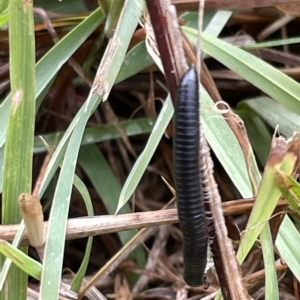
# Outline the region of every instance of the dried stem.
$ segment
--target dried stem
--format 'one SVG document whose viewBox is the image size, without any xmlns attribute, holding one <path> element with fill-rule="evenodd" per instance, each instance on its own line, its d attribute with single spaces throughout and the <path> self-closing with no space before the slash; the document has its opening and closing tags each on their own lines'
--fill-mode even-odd
<svg viewBox="0 0 300 300">
<path fill-rule="evenodd" d="M 86 237 L 112 233 L 121 231 L 161 225 L 178 223 L 177 209 L 167 209 L 163 210 L 116 215 L 99 216 L 93 217 L 85 217 L 69 219 L 67 223 L 67 228 L 66 239 L 71 240 Z M 224 216 L 241 214 L 249 212 L 252 210 L 255 198 L 250 198 L 248 199 L 239 199 L 222 203 L 222 208 Z M 0 225 L 0 239 L 8 241 L 12 241 L 20 225 L 17 224 L 13 225 Z M 277 205 L 277 207 L 287 207 L 288 203 L 284 200 L 280 200 Z M 29 245 L 28 235 L 25 234 L 22 241 L 22 245 Z M 46 232 L 48 226 L 48 222 L 44 222 L 44 232 Z"/>
</svg>

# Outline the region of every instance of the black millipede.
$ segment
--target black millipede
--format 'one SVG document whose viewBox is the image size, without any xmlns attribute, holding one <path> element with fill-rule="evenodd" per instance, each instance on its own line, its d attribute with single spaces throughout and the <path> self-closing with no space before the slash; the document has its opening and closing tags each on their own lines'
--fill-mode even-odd
<svg viewBox="0 0 300 300">
<path fill-rule="evenodd" d="M 174 165 L 174 176 L 178 213 L 180 226 L 183 236 L 184 277 L 185 282 L 191 286 L 198 286 L 202 284 L 206 265 L 207 257 L 208 232 L 206 220 L 206 215 L 201 194 L 199 159 L 200 137 L 198 78 L 195 68 L 191 67 L 183 76 L 180 83 L 178 93 L 177 100 L 175 104 L 174 129 L 173 159 Z"/>
</svg>

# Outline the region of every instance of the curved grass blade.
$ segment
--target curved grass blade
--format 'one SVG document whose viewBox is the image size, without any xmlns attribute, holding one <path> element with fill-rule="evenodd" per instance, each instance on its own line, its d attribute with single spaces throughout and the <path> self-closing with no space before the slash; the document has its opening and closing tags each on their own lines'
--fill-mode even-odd
<svg viewBox="0 0 300 300">
<path fill-rule="evenodd" d="M 78 292 L 80 288 L 87 269 L 90 258 L 91 249 L 92 249 L 93 238 L 91 235 L 88 239 L 84 256 L 81 265 L 72 282 L 71 289 L 73 291 Z M 79 177 L 75 174 L 74 179 L 74 185 L 79 192 L 83 198 L 87 211 L 88 216 L 93 216 L 94 212 L 91 198 L 89 194 L 88 190 L 84 184 Z"/>
</svg>

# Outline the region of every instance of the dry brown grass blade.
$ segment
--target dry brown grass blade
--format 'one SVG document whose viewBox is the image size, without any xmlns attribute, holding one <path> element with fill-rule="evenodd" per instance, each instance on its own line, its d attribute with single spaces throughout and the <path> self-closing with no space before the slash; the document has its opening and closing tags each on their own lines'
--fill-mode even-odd
<svg viewBox="0 0 300 300">
<path fill-rule="evenodd" d="M 160 226 L 158 233 L 155 237 L 155 241 L 149 254 L 147 262 L 145 269 L 151 271 L 155 271 L 155 270 L 165 251 L 165 249 L 167 242 L 169 234 L 169 226 L 167 225 L 163 225 L 165 226 Z M 148 283 L 150 279 L 147 275 L 141 275 L 137 281 L 131 291 L 135 294 L 141 292 Z"/>
<path fill-rule="evenodd" d="M 89 217 L 75 218 L 68 219 L 67 228 L 66 239 L 71 240 L 91 236 L 107 234 L 125 230 L 136 229 L 147 227 L 178 223 L 177 209 L 168 209 L 164 210 L 160 210 L 148 212 L 142 212 L 126 214 Z M 222 208 L 224 216 L 233 215 L 237 215 L 250 212 L 253 206 L 255 199 L 251 198 L 249 199 L 239 199 L 222 203 Z M 0 239 L 8 241 L 12 241 L 18 229 L 19 225 L 0 225 Z M 280 200 L 277 205 L 278 208 L 282 208 L 288 206 L 287 202 L 284 200 Z M 29 245 L 28 235 L 25 234 L 22 241 L 23 245 Z M 48 226 L 48 222 L 44 222 L 44 231 L 46 232 Z"/>
<path fill-rule="evenodd" d="M 117 267 L 124 259 L 128 257 L 132 251 L 157 231 L 157 228 L 144 228 L 137 233 L 134 237 L 115 254 L 97 273 L 90 279 L 88 283 L 81 288 L 78 294 L 78 300 L 82 299 L 89 288 L 94 285 L 94 284 L 98 279 L 107 275 L 117 268 Z"/>
</svg>

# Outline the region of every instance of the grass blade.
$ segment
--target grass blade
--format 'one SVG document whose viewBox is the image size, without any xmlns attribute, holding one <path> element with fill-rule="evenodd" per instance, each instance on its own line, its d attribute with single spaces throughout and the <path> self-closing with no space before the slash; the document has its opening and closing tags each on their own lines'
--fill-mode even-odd
<svg viewBox="0 0 300 300">
<path fill-rule="evenodd" d="M 265 299 L 268 300 L 274 300 L 279 299 L 279 295 L 277 278 L 277 274 L 275 266 L 274 255 L 274 249 L 273 245 L 271 232 L 270 227 L 268 223 L 266 223 L 261 232 L 260 237 L 262 249 L 264 263 L 265 269 Z"/>
<path fill-rule="evenodd" d="M 47 53 L 36 65 L 36 82 L 35 99 L 39 98 L 39 102 L 36 103 L 37 109 L 40 105 L 42 100 L 39 96 L 44 90 L 56 74 L 61 67 L 63 65 L 85 40 L 99 25 L 103 21 L 105 17 L 100 8 L 98 9 L 88 17 L 68 34 Z M 0 124 L 1 128 L 0 135 L 0 147 L 2 147 L 5 142 L 6 136 L 6 132 L 10 107 L 11 95 L 8 95 L 0 106 Z"/>
<path fill-rule="evenodd" d="M 294 80 L 276 69 L 262 60 L 252 55 L 241 49 L 212 36 L 209 35 L 204 32 L 202 35 L 203 45 L 203 51 L 210 55 L 257 87 L 267 94 L 272 98 L 281 103 L 289 109 L 299 114 L 300 114 L 300 85 Z M 193 43 L 196 43 L 197 31 L 191 28 L 183 27 L 184 30 Z"/>
<path fill-rule="evenodd" d="M 96 127 L 90 127 L 85 129 L 84 134 L 82 138 L 81 145 L 86 145 L 105 141 L 120 138 L 121 136 L 119 132 L 114 124 L 107 124 Z M 123 121 L 119 123 L 120 127 L 123 129 L 127 136 L 131 136 L 148 133 L 150 132 L 154 125 L 154 119 L 150 118 L 142 118 L 140 119 L 136 119 Z M 54 147 L 62 138 L 65 134 L 65 132 L 57 132 L 43 135 L 43 137 L 51 147 Z M 34 153 L 39 153 L 47 151 L 47 147 L 45 145 L 43 141 L 40 137 L 35 137 L 34 144 Z"/>
<path fill-rule="evenodd" d="M 297 136 L 294 136 L 286 142 L 283 138 L 277 138 L 273 137 L 270 153 L 264 172 L 263 176 L 256 200 L 249 219 L 237 253 L 237 258 L 240 263 L 242 263 L 246 257 L 258 236 L 261 232 L 265 224 L 271 216 L 281 195 L 280 189 L 276 183 L 277 169 L 287 173 L 288 175 L 293 173 L 298 165 L 299 159 L 297 154 L 298 144 Z"/>
<path fill-rule="evenodd" d="M 80 165 L 88 176 L 92 183 L 95 189 L 102 200 L 109 214 L 114 214 L 118 203 L 119 196 L 121 191 L 121 187 L 119 182 L 113 173 L 110 167 L 105 158 L 99 150 L 95 145 L 88 145 L 81 148 L 78 161 Z M 118 232 L 118 235 L 123 245 L 124 245 L 136 234 L 136 230 L 127 230 L 129 231 Z M 138 262 L 139 266 L 143 266 L 145 261 L 144 252 L 142 248 L 138 248 L 130 255 Z M 129 204 L 127 202 L 122 208 L 120 212 L 123 213 L 128 213 L 132 211 Z"/>
<path fill-rule="evenodd" d="M 40 263 L 35 260 L 31 258 L 23 252 L 18 249 L 14 247 L 9 243 L 3 240 L 0 240 L 0 252 L 7 258 L 11 259 L 14 264 L 21 270 L 22 270 L 27 274 L 33 277 L 38 280 L 41 278 L 42 266 Z"/>
<path fill-rule="evenodd" d="M 11 224 L 20 222 L 21 218 L 17 200 L 19 196 L 22 192 L 31 193 L 32 171 L 32 160 L 35 107 L 34 95 L 35 87 L 35 52 L 33 10 L 33 2 L 11 1 L 9 8 L 10 27 L 9 34 L 10 64 L 10 73 L 12 96 L 12 103 L 9 115 L 8 130 L 6 143 L 4 151 L 4 161 L 2 209 L 2 224 Z M 14 265 L 9 272 L 7 279 L 1 292 L 0 299 L 25 299 L 27 288 L 27 275 Z M 27 252 L 27 247 L 21 247 L 23 251 Z"/>
<path fill-rule="evenodd" d="M 268 97 L 259 97 L 259 98 L 242 101 L 249 107 L 266 122 L 274 129 L 278 126 L 279 132 L 285 136 L 288 137 L 293 135 L 294 131 L 298 130 L 300 121 L 300 115 L 288 109 L 284 106 Z"/>
<path fill-rule="evenodd" d="M 107 97 L 116 78 L 125 56 L 130 41 L 138 22 L 138 17 L 141 13 L 142 5 L 142 1 L 138 2 L 126 1 L 115 33 L 106 50 L 97 73 L 94 86 L 86 102 L 73 121 L 75 126 L 68 145 L 66 151 L 53 200 L 53 204 L 50 215 L 45 252 L 44 266 L 42 275 L 40 299 L 56 300 L 59 293 L 60 279 L 61 275 L 64 245 L 64 240 L 66 229 L 66 224 L 68 215 L 69 203 L 77 158 L 83 133 L 88 120 L 91 115 L 102 99 L 94 93 L 98 93 L 104 97 Z M 98 81 L 100 75 L 101 81 Z"/>
<path fill-rule="evenodd" d="M 74 278 L 71 286 L 71 290 L 77 292 L 79 291 L 83 279 L 86 274 L 86 272 L 90 258 L 91 249 L 92 249 L 93 238 L 91 235 L 88 239 L 84 256 L 80 267 L 77 273 Z M 88 216 L 94 216 L 94 212 L 91 198 L 89 194 L 88 190 L 84 184 L 79 177 L 75 174 L 74 181 L 74 185 L 79 192 L 83 198 L 87 210 Z"/>
<path fill-rule="evenodd" d="M 283 220 L 280 227 L 275 243 L 276 247 L 277 247 L 280 254 L 293 273 L 299 282 L 300 280 L 300 267 L 299 263 L 300 259 L 300 254 L 299 250 L 300 246 L 300 236 L 298 231 L 288 216 L 286 215 Z"/>
</svg>

